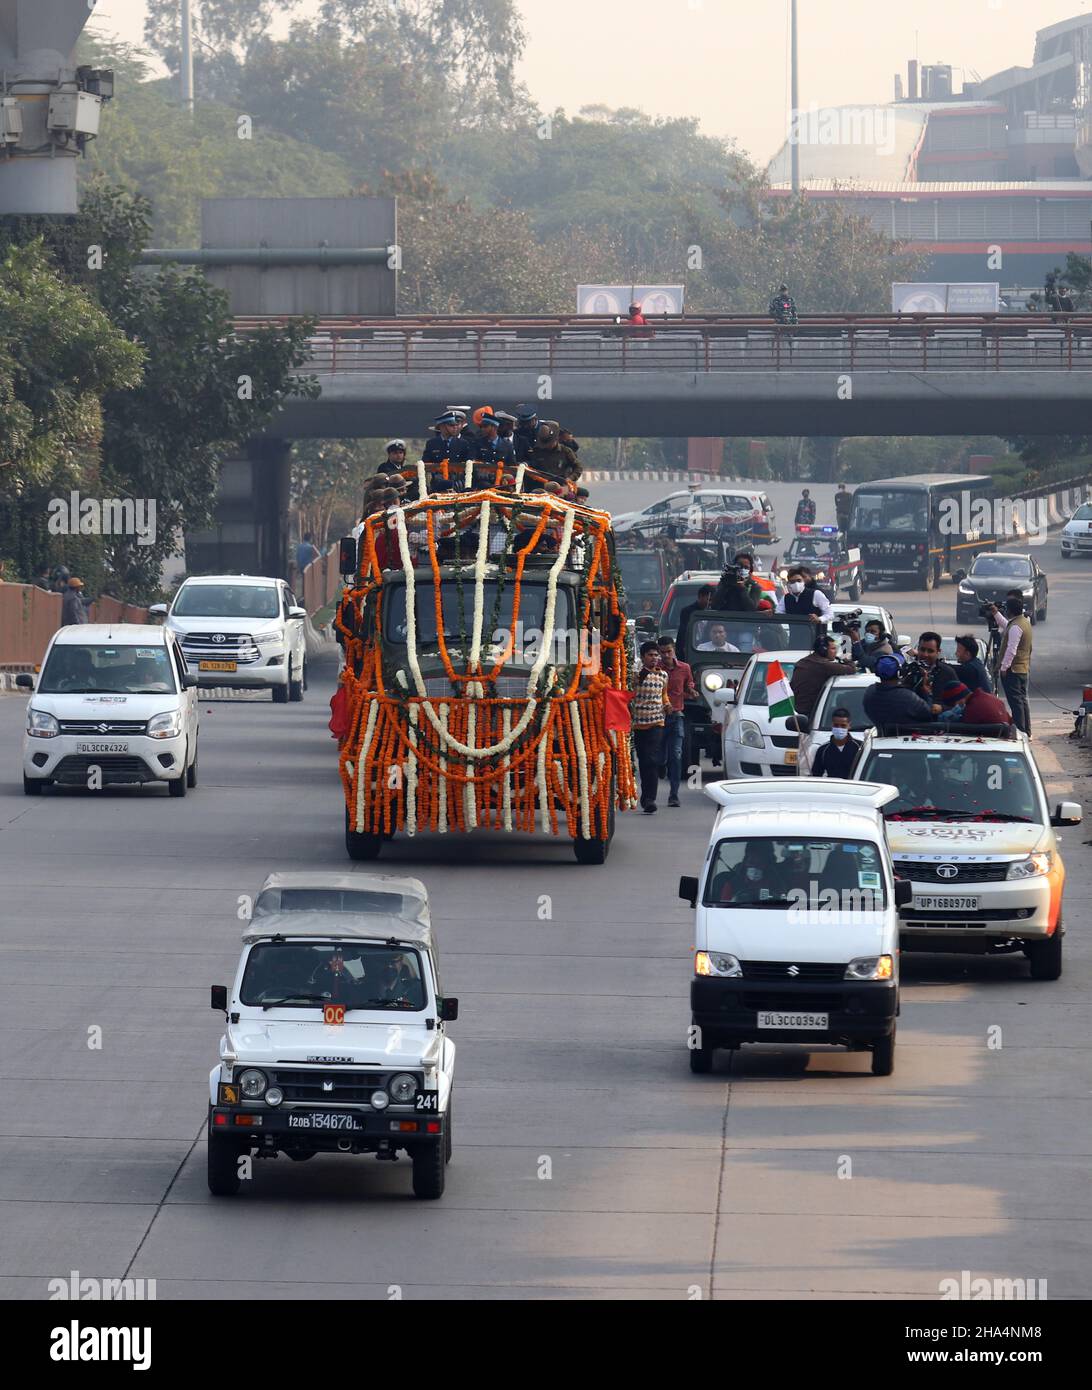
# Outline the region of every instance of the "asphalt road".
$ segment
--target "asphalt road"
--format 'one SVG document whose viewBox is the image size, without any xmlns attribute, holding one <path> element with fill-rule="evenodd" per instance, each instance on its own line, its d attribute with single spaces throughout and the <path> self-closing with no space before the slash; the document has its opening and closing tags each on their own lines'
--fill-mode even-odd
<svg viewBox="0 0 1092 1390">
<path fill-rule="evenodd" d="M 208 984 L 229 982 L 238 954 L 237 902 L 274 869 L 344 869 L 341 797 L 326 720 L 334 666 L 318 670 L 305 704 L 275 707 L 263 698 L 203 702 L 200 788 L 176 802 L 164 790 L 66 791 L 26 800 L 18 780 L 23 698 L 0 698 L 0 1296 L 41 1300 L 53 1277 L 154 1277 L 159 1298 L 379 1298 L 566 1298 L 937 1298 L 940 1279 L 987 1276 L 1046 1279 L 1052 1300 L 1091 1297 L 1092 1093 L 1087 1027 L 1092 958 L 1085 905 L 1092 894 L 1087 828 L 1060 831 L 1069 872 L 1067 962 L 1060 982 L 1031 983 L 1022 958 L 911 957 L 905 964 L 897 1071 L 874 1079 L 864 1055 L 749 1049 L 719 1058 L 714 1076 L 691 1076 L 685 1046 L 692 914 L 674 895 L 678 875 L 698 871 L 713 807 L 694 790 L 679 809 L 623 818 L 606 867 L 577 867 L 568 844 L 497 836 L 395 842 L 381 863 L 420 875 L 431 891 L 448 991 L 459 996 L 456 1151 L 440 1203 L 413 1200 L 408 1165 L 330 1156 L 260 1164 L 237 1200 L 211 1199 L 203 1174 L 206 1088 L 222 1022 L 208 1007 Z M 1064 741 L 1071 722 L 1061 711 L 1091 671 L 1066 635 L 1092 584 L 1046 546 L 1055 597 L 1048 625 L 1036 629 L 1036 750 L 1052 793 L 1084 796 L 1092 755 Z M 887 595 L 903 630 L 952 625 L 954 598 L 948 586 L 930 595 Z"/>
</svg>

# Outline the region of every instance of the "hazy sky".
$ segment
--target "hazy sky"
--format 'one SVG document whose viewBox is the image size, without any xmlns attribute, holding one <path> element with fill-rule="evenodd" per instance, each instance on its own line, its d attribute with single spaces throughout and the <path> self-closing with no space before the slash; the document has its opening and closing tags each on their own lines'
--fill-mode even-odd
<svg viewBox="0 0 1092 1390">
<path fill-rule="evenodd" d="M 518 0 L 530 39 L 520 74 L 536 101 L 548 111 L 561 106 L 572 112 L 584 104 L 631 105 L 655 114 L 698 117 L 706 133 L 731 137 L 764 164 L 786 138 L 788 0 L 588 0 Z M 1086 11 L 1088 0 L 912 0 L 892 6 L 883 0 L 799 0 L 800 106 L 886 101 L 893 95 L 893 77 L 916 52 L 922 62 L 945 62 L 981 76 L 1032 60 L 1035 30 Z M 144 0 L 98 0 L 94 25 L 139 44 L 145 8 Z"/>
</svg>

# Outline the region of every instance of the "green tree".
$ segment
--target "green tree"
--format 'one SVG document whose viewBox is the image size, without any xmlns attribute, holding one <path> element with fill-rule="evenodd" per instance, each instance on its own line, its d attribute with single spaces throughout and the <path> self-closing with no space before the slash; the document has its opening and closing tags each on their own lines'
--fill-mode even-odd
<svg viewBox="0 0 1092 1390">
<path fill-rule="evenodd" d="M 143 350 L 115 325 L 92 296 L 56 274 L 39 238 L 21 246 L 0 244 L 0 519 L 0 555 L 12 562 L 16 573 L 30 577 L 34 566 L 49 555 L 48 500 L 85 485 L 96 476 L 98 446 L 103 432 L 102 397 L 110 391 L 131 388 L 140 380 Z"/>
<path fill-rule="evenodd" d="M 234 333 L 226 297 L 199 273 L 172 269 L 152 274 L 135 264 L 151 228 L 148 201 L 120 190 L 94 185 L 86 189 L 80 215 L 49 225 L 46 242 L 58 284 L 86 299 L 141 364 L 129 377 L 95 382 L 89 408 L 101 412 L 98 484 L 101 496 L 156 500 L 157 536 L 154 545 L 138 545 L 133 537 L 103 537 L 103 553 L 112 589 L 120 598 L 157 593 L 162 562 L 176 550 L 183 529 L 204 527 L 210 523 L 221 461 L 263 427 L 288 393 L 317 389 L 295 373 L 307 357 L 308 321 L 245 335 Z M 9 219 L 2 231 L 11 245 L 42 233 L 41 219 Z M 64 400 L 43 405 L 42 419 L 64 419 Z M 102 272 L 88 264 L 87 247 L 103 248 Z"/>
</svg>

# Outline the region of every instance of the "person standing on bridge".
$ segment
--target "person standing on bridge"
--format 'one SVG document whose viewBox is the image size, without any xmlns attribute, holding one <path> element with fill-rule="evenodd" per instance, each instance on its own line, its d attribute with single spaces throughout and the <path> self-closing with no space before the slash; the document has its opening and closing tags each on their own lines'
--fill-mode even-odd
<svg viewBox="0 0 1092 1390">
<path fill-rule="evenodd" d="M 768 311 L 770 315 L 778 324 L 787 325 L 795 325 L 799 322 L 797 308 L 794 298 L 790 295 L 786 284 L 782 283 L 769 302 Z"/>
</svg>

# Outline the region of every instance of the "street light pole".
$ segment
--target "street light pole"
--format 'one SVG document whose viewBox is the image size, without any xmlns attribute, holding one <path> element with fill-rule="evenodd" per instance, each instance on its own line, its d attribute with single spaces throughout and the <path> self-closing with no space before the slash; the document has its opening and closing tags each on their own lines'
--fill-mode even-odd
<svg viewBox="0 0 1092 1390">
<path fill-rule="evenodd" d="M 181 0 L 181 86 L 182 104 L 187 113 L 192 115 L 194 108 L 194 79 L 192 35 L 192 11 L 191 0 Z"/>
<path fill-rule="evenodd" d="M 799 194 L 800 189 L 799 145 L 800 138 L 798 83 L 797 0 L 791 0 L 791 31 L 790 38 L 791 60 L 790 130 L 792 134 L 791 145 L 791 184 L 793 195 Z"/>
</svg>

